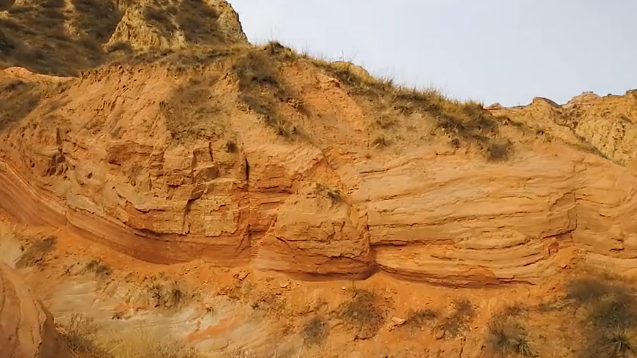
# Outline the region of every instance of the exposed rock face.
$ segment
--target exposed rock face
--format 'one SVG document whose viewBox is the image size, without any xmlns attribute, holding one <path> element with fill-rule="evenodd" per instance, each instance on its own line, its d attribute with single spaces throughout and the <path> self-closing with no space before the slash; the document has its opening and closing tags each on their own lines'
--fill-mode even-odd
<svg viewBox="0 0 637 358">
<path fill-rule="evenodd" d="M 521 141 L 514 156 L 506 162 L 492 163 L 438 142 L 397 141 L 386 150 L 371 150 L 369 124 L 374 121 L 337 80 L 300 62 L 283 69 L 280 73 L 308 110 L 303 114 L 293 111 L 289 104 L 280 105 L 293 125 L 312 136 L 311 140 L 284 140 L 257 116 L 237 105 L 236 83 L 220 63 L 189 73 L 177 73 L 155 64 L 146 68 L 116 66 L 88 73 L 81 79 L 55 84 L 45 77 L 34 77 L 25 86 L 2 91 L 0 102 L 29 94 L 40 100 L 32 111 L 0 128 L 0 207 L 23 221 L 65 226 L 90 238 L 147 261 L 169 263 L 202 258 L 225 266 L 251 262 L 254 268 L 302 275 L 368 275 L 377 268 L 405 279 L 456 285 L 480 285 L 511 282 L 537 283 L 567 266 L 574 257 L 581 257 L 594 266 L 616 268 L 621 274 L 636 274 L 637 176 L 626 168 L 559 142 Z M 413 135 L 429 131 L 408 124 L 394 128 L 395 133 Z M 547 107 L 542 111 L 562 111 L 560 106 L 540 100 L 530 108 Z M 5 73 L 1 79 L 3 86 L 16 77 Z"/>
<path fill-rule="evenodd" d="M 57 339 L 52 317 L 35 297 L 33 293 L 13 270 L 5 264 L 0 262 L 0 357 L 29 358 L 62 358 L 67 356 L 61 348 Z"/>
</svg>

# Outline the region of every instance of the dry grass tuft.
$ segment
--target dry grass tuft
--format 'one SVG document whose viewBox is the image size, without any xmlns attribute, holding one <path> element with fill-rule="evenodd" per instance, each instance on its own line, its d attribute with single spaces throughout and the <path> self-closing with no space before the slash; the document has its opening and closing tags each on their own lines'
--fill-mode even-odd
<svg viewBox="0 0 637 358">
<path fill-rule="evenodd" d="M 572 304 L 576 307 L 583 307 L 586 313 L 580 324 L 581 329 L 584 334 L 585 342 L 582 352 L 583 357 L 600 358 L 628 357 L 637 354 L 637 300 L 633 291 L 619 281 L 598 277 L 590 277 L 573 280 L 567 288 L 566 302 Z"/>
<path fill-rule="evenodd" d="M 522 326 L 516 322 L 502 318 L 498 318 L 489 324 L 489 343 L 490 349 L 504 357 L 508 356 L 531 357 L 538 356 L 532 348 L 526 332 Z"/>
<path fill-rule="evenodd" d="M 336 205 L 340 204 L 344 201 L 342 192 L 337 188 L 332 188 L 327 185 L 320 183 L 316 184 L 315 194 L 317 195 L 326 197 L 331 201 L 332 205 Z"/>
<path fill-rule="evenodd" d="M 156 280 L 158 281 L 152 281 L 147 287 L 148 294 L 152 305 L 157 308 L 161 307 L 164 308 L 175 308 L 182 304 L 187 297 L 183 289 L 174 281 L 167 281 L 165 282 Z"/>
<path fill-rule="evenodd" d="M 90 272 L 94 274 L 99 277 L 105 277 L 110 276 L 112 272 L 109 266 L 99 260 L 90 260 L 85 267 L 85 272 Z"/>
<path fill-rule="evenodd" d="M 375 149 L 379 149 L 384 148 L 389 146 L 390 144 L 389 140 L 383 135 L 378 135 L 373 139 L 371 143 L 371 147 Z"/>
<path fill-rule="evenodd" d="M 460 335 L 468 329 L 469 325 L 475 314 L 474 308 L 472 304 L 469 300 L 464 299 L 453 302 L 453 310 L 450 315 L 449 315 L 443 319 L 441 326 L 445 333 L 451 337 L 455 337 Z"/>
<path fill-rule="evenodd" d="M 201 358 L 204 356 L 193 348 L 189 348 L 175 342 L 167 342 L 163 337 L 143 331 L 139 331 L 133 336 L 128 335 L 124 337 L 114 339 L 106 344 L 109 348 L 110 358 Z"/>
<path fill-rule="evenodd" d="M 23 253 L 16 262 L 16 267 L 21 268 L 41 266 L 44 262 L 47 255 L 55 249 L 56 241 L 56 237 L 50 235 L 44 237 L 35 239 L 27 244 L 26 248 L 23 249 Z"/>
<path fill-rule="evenodd" d="M 314 317 L 306 323 L 303 329 L 302 334 L 305 342 L 309 345 L 316 345 L 320 344 L 326 340 L 329 333 L 328 328 L 328 324 L 322 318 L 318 317 Z"/>
<path fill-rule="evenodd" d="M 193 349 L 174 342 L 168 342 L 164 337 L 141 330 L 132 332 L 128 331 L 124 334 L 115 334 L 111 332 L 102 331 L 91 319 L 75 314 L 71 318 L 68 324 L 58 327 L 59 335 L 62 342 L 71 352 L 75 356 L 89 358 L 199 358 L 203 356 Z"/>
<path fill-rule="evenodd" d="M 385 320 L 385 315 L 380 306 L 380 299 L 375 293 L 362 289 L 354 289 L 352 299 L 341 305 L 338 310 L 338 317 L 344 321 L 347 326 L 357 331 L 357 338 L 366 339 L 373 337 L 378 331 Z"/>
<path fill-rule="evenodd" d="M 429 309 L 418 309 L 410 312 L 407 316 L 404 326 L 414 328 L 421 329 L 426 326 L 432 323 L 439 318 L 439 313 L 433 310 Z"/>
</svg>

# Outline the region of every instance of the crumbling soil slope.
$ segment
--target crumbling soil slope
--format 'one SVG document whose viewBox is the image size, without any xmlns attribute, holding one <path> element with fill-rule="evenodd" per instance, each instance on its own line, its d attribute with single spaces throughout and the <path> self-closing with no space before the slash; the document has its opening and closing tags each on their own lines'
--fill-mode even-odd
<svg viewBox="0 0 637 358">
<path fill-rule="evenodd" d="M 63 351 L 57 336 L 51 315 L 42 306 L 31 290 L 18 275 L 4 263 L 0 262 L 0 357 L 30 358 L 64 358 L 68 352 Z"/>
</svg>

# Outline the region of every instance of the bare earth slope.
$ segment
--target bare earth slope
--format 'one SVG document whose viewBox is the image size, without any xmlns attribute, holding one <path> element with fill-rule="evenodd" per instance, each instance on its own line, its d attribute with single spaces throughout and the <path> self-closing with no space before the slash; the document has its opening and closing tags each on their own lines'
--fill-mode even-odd
<svg viewBox="0 0 637 358">
<path fill-rule="evenodd" d="M 51 315 L 44 309 L 39 301 L 35 298 L 34 294 L 12 269 L 4 263 L 0 263 L 0 356 L 18 358 L 61 358 L 66 357 L 59 344 Z"/>
</svg>

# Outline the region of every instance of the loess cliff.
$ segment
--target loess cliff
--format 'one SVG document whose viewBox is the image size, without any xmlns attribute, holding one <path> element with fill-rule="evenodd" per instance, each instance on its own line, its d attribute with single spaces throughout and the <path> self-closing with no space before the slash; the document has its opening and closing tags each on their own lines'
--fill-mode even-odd
<svg viewBox="0 0 637 358">
<path fill-rule="evenodd" d="M 1 79 L 0 190 L 2 209 L 25 222 L 65 227 L 143 260 L 165 264 L 203 259 L 225 267 L 250 263 L 255 269 L 280 271 L 292 274 L 366 276 L 379 269 L 405 279 L 455 285 L 479 285 L 513 282 L 536 283 L 568 266 L 574 258 L 633 275 L 636 247 L 637 176 L 627 166 L 630 158 L 570 129 L 560 137 L 562 126 L 542 115 L 548 129 L 528 118 L 545 104 L 536 101 L 527 108 L 485 112 L 478 104 L 449 101 L 436 93 L 405 90 L 356 74 L 348 65 L 316 62 L 274 43 L 259 47 L 247 45 L 154 53 L 84 72 L 80 78 L 47 77 L 16 68 L 5 69 Z M 629 94 L 622 100 L 635 101 Z"/>
<path fill-rule="evenodd" d="M 556 357 L 573 357 L 572 340 L 585 342 L 578 352 L 593 352 L 600 341 L 590 332 L 607 331 L 599 319 L 593 302 L 624 298 L 614 284 L 593 287 L 595 299 L 572 290 L 564 297 L 559 293 L 571 276 L 600 271 L 616 280 L 637 278 L 637 91 L 602 97 L 586 92 L 563 105 L 538 97 L 530 105 L 511 108 L 449 99 L 434 90 L 408 89 L 374 77 L 353 63 L 318 60 L 274 42 L 256 46 L 247 42 L 237 14 L 226 1 L 198 0 L 127 1 L 61 0 L 0 0 L 0 259 L 13 265 L 44 236 L 58 245 L 36 254 L 31 266 L 16 269 L 41 290 L 36 299 L 10 268 L 0 264 L 0 317 L 17 336 L 1 333 L 0 356 L 43 357 L 59 349 L 50 315 L 37 300 L 43 296 L 58 319 L 81 307 L 109 324 L 129 314 L 162 310 L 163 317 L 135 316 L 213 351 L 236 352 L 250 345 L 272 357 L 268 343 L 282 341 L 298 357 L 316 341 L 308 357 L 412 356 L 417 346 L 423 357 L 487 357 L 485 337 L 501 331 L 492 325 L 500 309 L 518 301 L 527 305 L 516 314 L 526 317 L 538 350 Z M 198 316 L 192 312 L 168 319 L 168 313 L 211 293 L 233 299 Z M 418 337 L 398 328 L 420 330 L 436 318 L 440 323 Z M 92 291 L 72 280 L 88 275 L 97 282 Z M 303 330 L 302 337 L 276 325 L 282 322 Z M 637 317 L 636 300 L 621 307 Z M 210 324 L 205 314 L 228 314 Z M 637 332 L 637 318 L 625 326 Z M 585 323 L 575 329 L 573 316 Z"/>
</svg>

